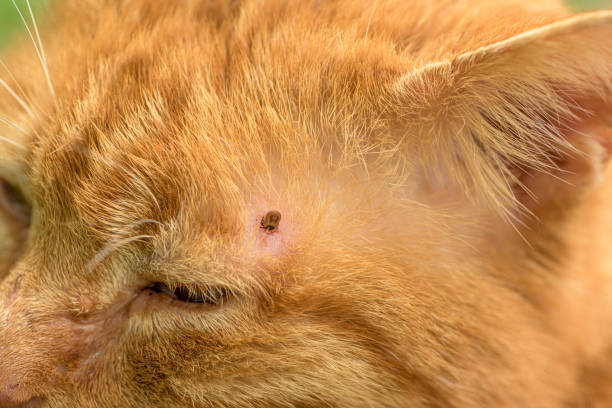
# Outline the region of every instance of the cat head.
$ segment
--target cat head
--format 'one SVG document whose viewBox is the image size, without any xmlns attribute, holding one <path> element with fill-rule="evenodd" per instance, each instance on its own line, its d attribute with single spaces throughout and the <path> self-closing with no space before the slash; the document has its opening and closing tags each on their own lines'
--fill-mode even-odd
<svg viewBox="0 0 612 408">
<path fill-rule="evenodd" d="M 602 181 L 609 153 L 612 76 L 612 13 L 602 12 L 569 17 L 518 2 L 509 6 L 441 3 L 361 2 L 343 6 L 321 2 L 129 2 L 105 1 L 59 3 L 45 31 L 31 35 L 42 64 L 36 65 L 26 42 L 11 54 L 0 105 L 0 173 L 3 178 L 0 191 L 0 406 L 204 406 L 211 407 L 284 406 L 481 406 L 489 400 L 516 407 L 534 400 L 560 401 L 561 391 L 574 387 L 566 345 L 560 345 L 557 321 L 544 330 L 537 312 L 551 307 L 554 279 L 565 264 L 557 252 L 567 245 L 562 229 Z M 489 24 L 492 15 L 504 23 L 503 29 Z"/>
</svg>

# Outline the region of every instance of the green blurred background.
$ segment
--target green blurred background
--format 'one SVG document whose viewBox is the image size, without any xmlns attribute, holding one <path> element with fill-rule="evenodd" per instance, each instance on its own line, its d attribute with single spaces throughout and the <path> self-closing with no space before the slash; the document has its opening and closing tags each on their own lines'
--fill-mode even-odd
<svg viewBox="0 0 612 408">
<path fill-rule="evenodd" d="M 612 0 L 566 0 L 566 2 L 576 10 L 588 10 L 602 8 L 612 8 Z"/>
<path fill-rule="evenodd" d="M 17 12 L 11 0 L 0 0 L 0 48 L 10 39 L 10 34 L 17 29 L 22 29 L 23 25 Z M 575 10 L 585 10 L 608 7 L 612 9 L 612 0 L 566 0 Z M 29 21 L 29 15 L 25 0 L 14 0 L 21 8 L 25 18 Z M 35 10 L 40 8 L 49 0 L 30 0 L 31 3 Z M 39 18 L 43 18 L 44 11 L 41 9 Z M 175 1 L 173 0 L 159 0 L 162 1 Z"/>
<path fill-rule="evenodd" d="M 0 0 L 0 46 L 4 45 L 8 40 L 11 34 L 17 29 L 22 29 L 23 24 L 15 7 L 13 4 L 12 0 Z M 15 0 L 16 4 L 20 7 L 24 17 L 29 23 L 29 12 L 25 0 Z M 30 3 L 35 10 L 46 4 L 47 0 L 30 0 Z"/>
<path fill-rule="evenodd" d="M 567 0 L 567 3 L 571 5 L 574 9 L 579 10 L 585 10 L 601 8 L 612 8 L 612 0 Z"/>
</svg>

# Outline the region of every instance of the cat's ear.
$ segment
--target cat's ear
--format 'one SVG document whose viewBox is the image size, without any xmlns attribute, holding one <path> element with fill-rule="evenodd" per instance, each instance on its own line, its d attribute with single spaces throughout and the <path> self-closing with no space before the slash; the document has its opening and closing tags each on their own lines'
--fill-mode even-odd
<svg viewBox="0 0 612 408">
<path fill-rule="evenodd" d="M 444 184 L 458 186 L 470 196 L 479 197 L 508 213 L 532 212 L 538 214 L 551 205 L 559 206 L 578 199 L 602 178 L 612 145 L 612 11 L 603 11 L 571 17 L 456 56 L 449 60 L 424 66 L 403 77 L 393 86 L 394 102 L 401 127 L 411 142 L 406 144 L 411 155 L 422 159 L 423 174 L 437 186 Z"/>
</svg>

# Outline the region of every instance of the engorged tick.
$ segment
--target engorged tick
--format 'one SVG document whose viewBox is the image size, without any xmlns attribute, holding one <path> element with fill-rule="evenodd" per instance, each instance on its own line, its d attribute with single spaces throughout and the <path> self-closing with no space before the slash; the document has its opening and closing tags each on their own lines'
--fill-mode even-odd
<svg viewBox="0 0 612 408">
<path fill-rule="evenodd" d="M 265 216 L 261 220 L 261 228 L 269 232 L 273 232 L 277 229 L 281 219 L 281 213 L 275 210 L 272 210 L 267 212 Z"/>
</svg>

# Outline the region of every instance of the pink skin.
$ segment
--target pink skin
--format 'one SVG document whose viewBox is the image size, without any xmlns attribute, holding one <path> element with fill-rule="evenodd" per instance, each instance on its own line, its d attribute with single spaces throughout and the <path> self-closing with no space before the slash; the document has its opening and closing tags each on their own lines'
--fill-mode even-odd
<svg viewBox="0 0 612 408">
<path fill-rule="evenodd" d="M 279 259 L 288 252 L 291 242 L 295 239 L 296 229 L 295 217 L 286 205 L 276 203 L 272 204 L 263 200 L 252 203 L 246 210 L 246 215 L 245 224 L 250 231 L 254 231 L 256 234 L 247 234 L 244 238 L 243 243 L 246 249 L 245 253 L 250 253 L 252 258 L 271 257 Z M 274 231 L 269 231 L 261 227 L 261 220 L 269 210 L 275 210 L 280 212 L 282 216 L 279 226 Z"/>
</svg>

